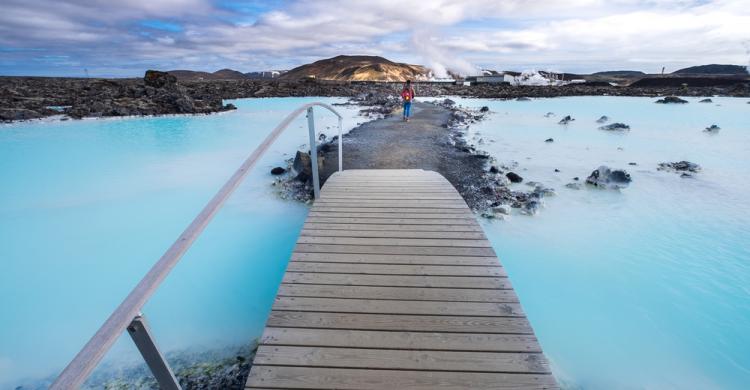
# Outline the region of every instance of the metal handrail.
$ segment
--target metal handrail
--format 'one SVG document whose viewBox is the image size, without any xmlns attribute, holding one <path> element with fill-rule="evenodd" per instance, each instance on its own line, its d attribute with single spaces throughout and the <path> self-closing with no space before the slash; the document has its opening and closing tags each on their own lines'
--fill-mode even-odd
<svg viewBox="0 0 750 390">
<path fill-rule="evenodd" d="M 227 200 L 271 145 L 296 117 L 306 110 L 308 119 L 315 197 L 319 198 L 319 187 L 317 149 L 314 127 L 313 107 L 317 106 L 325 108 L 338 117 L 339 133 L 338 143 L 339 171 L 342 171 L 342 117 L 335 109 L 324 103 L 315 102 L 306 104 L 289 114 L 248 157 L 169 248 L 152 267 L 60 374 L 50 388 L 55 390 L 79 388 L 123 332 L 128 329 L 142 354 L 162 388 L 174 388 L 175 383 L 163 382 L 161 374 L 168 374 L 174 382 L 174 376 L 148 334 L 143 337 L 135 337 L 135 328 L 149 330 L 140 323 L 145 320 L 140 312 L 145 304 Z M 146 354 L 141 347 L 141 339 L 152 344 L 144 346 L 155 353 Z M 167 368 L 167 372 L 157 373 L 153 367 L 162 365 Z M 135 325 L 130 329 L 131 324 Z"/>
</svg>

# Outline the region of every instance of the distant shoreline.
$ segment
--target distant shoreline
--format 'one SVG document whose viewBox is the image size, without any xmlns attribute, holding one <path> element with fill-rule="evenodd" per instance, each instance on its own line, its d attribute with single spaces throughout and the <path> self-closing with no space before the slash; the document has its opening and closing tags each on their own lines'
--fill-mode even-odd
<svg viewBox="0 0 750 390">
<path fill-rule="evenodd" d="M 355 82 L 316 80 L 289 81 L 281 80 L 230 80 L 180 81 L 167 73 L 153 72 L 156 76 L 149 78 L 102 79 L 0 76 L 0 121 L 7 122 L 43 118 L 62 114 L 71 118 L 135 116 L 175 114 L 206 114 L 235 109 L 230 105 L 224 105 L 222 100 L 263 97 L 306 97 L 310 96 L 353 97 L 370 93 L 396 95 L 401 85 L 397 82 Z M 601 82 L 591 82 L 558 86 L 513 86 L 505 84 L 480 84 L 468 85 L 440 82 L 416 82 L 418 96 L 425 97 L 460 96 L 465 97 L 502 99 L 574 96 L 638 96 L 651 97 L 675 95 L 680 96 L 715 96 L 750 97 L 750 78 L 708 76 L 704 77 L 671 77 L 643 79 L 634 86 L 611 86 Z"/>
</svg>

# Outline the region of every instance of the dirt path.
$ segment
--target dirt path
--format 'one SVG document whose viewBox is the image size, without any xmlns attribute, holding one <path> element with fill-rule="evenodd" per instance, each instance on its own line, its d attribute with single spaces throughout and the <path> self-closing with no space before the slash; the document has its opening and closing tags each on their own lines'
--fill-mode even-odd
<svg viewBox="0 0 750 390">
<path fill-rule="evenodd" d="M 447 178 L 465 198 L 470 207 L 477 208 L 484 206 L 477 184 L 486 182 L 485 172 L 486 156 L 472 154 L 453 145 L 450 137 L 455 134 L 447 128 L 451 114 L 449 110 L 441 106 L 425 103 L 414 103 L 412 119 L 408 122 L 403 122 L 400 111 L 387 118 L 366 123 L 354 129 L 343 137 L 343 169 L 421 169 L 437 171 Z M 338 168 L 337 143 L 333 142 L 324 153 L 325 161 L 321 174 L 322 183 Z"/>
</svg>

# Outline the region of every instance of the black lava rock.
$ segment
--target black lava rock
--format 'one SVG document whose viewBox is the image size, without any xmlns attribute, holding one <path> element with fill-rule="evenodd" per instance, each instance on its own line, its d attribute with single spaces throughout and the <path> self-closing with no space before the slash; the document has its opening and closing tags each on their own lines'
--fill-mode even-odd
<svg viewBox="0 0 750 390">
<path fill-rule="evenodd" d="M 508 172 L 506 175 L 507 178 L 513 183 L 519 183 L 523 181 L 523 178 L 519 175 L 513 172 Z"/>
</svg>

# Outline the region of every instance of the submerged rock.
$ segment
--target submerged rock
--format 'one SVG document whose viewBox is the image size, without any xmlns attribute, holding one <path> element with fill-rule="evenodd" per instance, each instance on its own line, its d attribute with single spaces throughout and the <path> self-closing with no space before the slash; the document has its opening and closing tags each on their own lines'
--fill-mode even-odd
<svg viewBox="0 0 750 390">
<path fill-rule="evenodd" d="M 704 129 L 705 132 L 709 132 L 714 133 L 719 131 L 720 129 L 719 125 L 713 124 L 712 125 Z"/>
<path fill-rule="evenodd" d="M 576 120 L 569 115 L 567 115 L 557 123 L 564 125 L 565 125 L 572 121 Z"/>
<path fill-rule="evenodd" d="M 656 101 L 655 103 L 664 104 L 684 104 L 689 102 L 685 100 L 675 96 L 667 96 L 663 98 Z"/>
<path fill-rule="evenodd" d="M 566 189 L 567 188 L 576 190 L 580 190 L 582 187 L 580 183 L 572 182 L 570 183 L 565 184 Z"/>
<path fill-rule="evenodd" d="M 515 101 L 530 101 L 531 99 L 527 97 L 519 97 L 515 99 L 517 100 Z"/>
<path fill-rule="evenodd" d="M 703 99 L 698 102 L 700 103 L 712 103 L 712 99 L 708 98 L 704 99 Z"/>
<path fill-rule="evenodd" d="M 632 180 L 630 175 L 625 170 L 617 169 L 613 170 L 606 166 L 601 166 L 592 172 L 586 180 L 586 183 L 602 188 L 615 189 L 626 188 Z"/>
<path fill-rule="evenodd" d="M 552 112 L 547 112 L 544 116 L 548 118 L 554 116 L 556 115 Z"/>
<path fill-rule="evenodd" d="M 601 116 L 600 118 L 595 121 L 598 123 L 605 123 L 610 120 L 609 119 L 607 116 Z"/>
<path fill-rule="evenodd" d="M 524 203 L 522 207 L 520 208 L 520 212 L 523 214 L 532 216 L 538 214 L 540 209 L 541 205 L 540 201 L 535 200 L 531 200 L 525 203 Z"/>
<path fill-rule="evenodd" d="M 513 183 L 519 183 L 523 181 L 523 178 L 519 175 L 513 172 L 508 172 L 506 175 L 507 178 Z"/>
<path fill-rule="evenodd" d="M 554 139 L 553 138 L 549 138 L 545 140 L 545 142 L 550 143 L 554 142 Z"/>
<path fill-rule="evenodd" d="M 630 130 L 630 126 L 623 123 L 622 123 L 616 122 L 618 123 L 613 123 L 608 125 L 602 126 L 599 127 L 600 130 L 613 131 L 625 131 Z"/>
<path fill-rule="evenodd" d="M 678 162 L 663 162 L 658 165 L 657 170 L 677 172 L 677 173 L 686 172 L 696 173 L 701 171 L 702 169 L 698 164 L 683 160 Z"/>
</svg>

